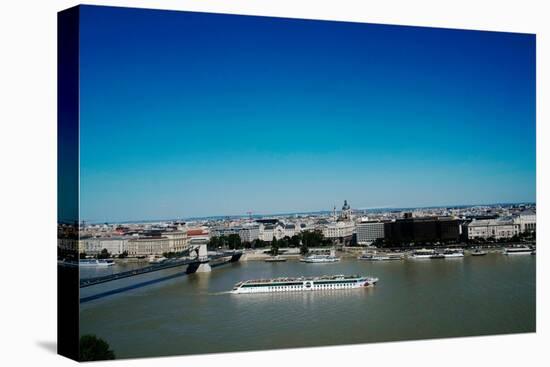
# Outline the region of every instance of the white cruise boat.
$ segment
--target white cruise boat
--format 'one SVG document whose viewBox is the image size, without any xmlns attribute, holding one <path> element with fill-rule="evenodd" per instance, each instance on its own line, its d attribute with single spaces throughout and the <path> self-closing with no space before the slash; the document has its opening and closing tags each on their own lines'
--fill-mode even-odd
<svg viewBox="0 0 550 367">
<path fill-rule="evenodd" d="M 268 279 L 250 280 L 237 283 L 230 293 L 238 294 L 249 293 L 265 293 L 282 292 L 305 291 L 335 290 L 342 289 L 353 289 L 374 286 L 378 278 L 354 275 L 354 276 L 335 275 L 331 276 L 309 277 L 292 277 Z"/>
<path fill-rule="evenodd" d="M 525 246 L 520 246 L 522 247 L 513 247 L 505 248 L 503 252 L 506 255 L 529 255 L 533 254 L 534 250 L 529 247 Z"/>
<path fill-rule="evenodd" d="M 81 259 L 79 262 L 79 266 L 84 267 L 89 267 L 108 266 L 112 266 L 115 264 L 113 260 L 97 259 Z"/>
</svg>

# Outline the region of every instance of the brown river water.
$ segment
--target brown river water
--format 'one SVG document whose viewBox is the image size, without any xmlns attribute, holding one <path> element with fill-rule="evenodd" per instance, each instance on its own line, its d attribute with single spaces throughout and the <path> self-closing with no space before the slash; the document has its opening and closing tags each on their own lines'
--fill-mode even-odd
<svg viewBox="0 0 550 367">
<path fill-rule="evenodd" d="M 507 256 L 495 253 L 479 257 L 466 256 L 458 259 L 370 262 L 344 258 L 340 263 L 320 264 L 307 264 L 294 261 L 267 263 L 260 261 L 244 261 L 215 268 L 211 273 L 186 275 L 81 304 L 80 317 L 80 334 L 92 333 L 108 341 L 118 358 L 144 357 L 315 346 L 512 333 L 534 332 L 536 325 L 536 256 Z M 235 283 L 248 279 L 327 274 L 372 275 L 380 279 L 375 288 L 262 294 L 228 294 Z"/>
</svg>

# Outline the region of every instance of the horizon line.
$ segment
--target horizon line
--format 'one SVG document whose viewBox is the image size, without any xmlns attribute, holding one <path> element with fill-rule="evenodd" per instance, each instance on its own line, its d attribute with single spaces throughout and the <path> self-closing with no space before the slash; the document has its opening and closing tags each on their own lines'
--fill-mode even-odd
<svg viewBox="0 0 550 367">
<path fill-rule="evenodd" d="M 273 213 L 239 214 L 203 215 L 205 216 L 190 216 L 178 218 L 165 218 L 126 220 L 107 221 L 85 220 L 80 220 L 81 223 L 85 222 L 89 224 L 98 224 L 105 223 L 109 224 L 140 223 L 165 222 L 174 221 L 190 221 L 215 218 L 224 218 L 261 217 L 271 216 L 274 217 L 286 215 L 306 214 L 325 213 L 330 213 L 332 210 L 321 209 L 323 210 L 297 211 L 293 211 Z M 443 208 L 464 207 L 507 205 L 536 204 L 536 201 L 521 201 L 519 202 L 503 202 L 487 203 L 465 204 L 434 205 L 428 206 L 407 206 L 403 207 L 395 206 L 379 206 L 363 208 L 351 208 L 352 211 L 394 210 Z M 60 221 L 62 224 L 64 221 Z"/>
</svg>

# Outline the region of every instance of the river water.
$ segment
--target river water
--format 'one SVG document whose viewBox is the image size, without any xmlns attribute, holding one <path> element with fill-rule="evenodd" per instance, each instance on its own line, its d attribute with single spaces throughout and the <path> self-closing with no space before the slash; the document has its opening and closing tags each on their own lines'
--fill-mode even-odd
<svg viewBox="0 0 550 367">
<path fill-rule="evenodd" d="M 211 273 L 193 274 L 81 304 L 80 317 L 80 334 L 92 333 L 108 341 L 118 358 L 239 351 L 433 338 L 529 332 L 535 331 L 536 317 L 535 256 L 507 256 L 495 253 L 480 257 L 467 256 L 459 259 L 371 262 L 347 259 L 331 264 L 308 264 L 292 261 L 281 263 L 267 263 L 260 261 L 244 261 L 215 268 Z M 380 280 L 374 288 L 324 291 L 234 295 L 227 293 L 237 281 L 249 279 L 326 274 L 356 274 L 377 276 Z"/>
</svg>

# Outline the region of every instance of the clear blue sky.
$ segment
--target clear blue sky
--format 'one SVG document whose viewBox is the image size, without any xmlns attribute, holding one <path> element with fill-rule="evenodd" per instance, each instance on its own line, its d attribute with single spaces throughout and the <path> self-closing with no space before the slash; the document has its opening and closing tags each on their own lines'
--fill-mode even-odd
<svg viewBox="0 0 550 367">
<path fill-rule="evenodd" d="M 270 213 L 329 209 L 347 199 L 354 208 L 428 206 L 434 205 L 535 201 L 535 35 L 378 25 L 84 6 L 81 13 L 81 219 L 92 221 L 113 221 L 254 213 Z"/>
</svg>

